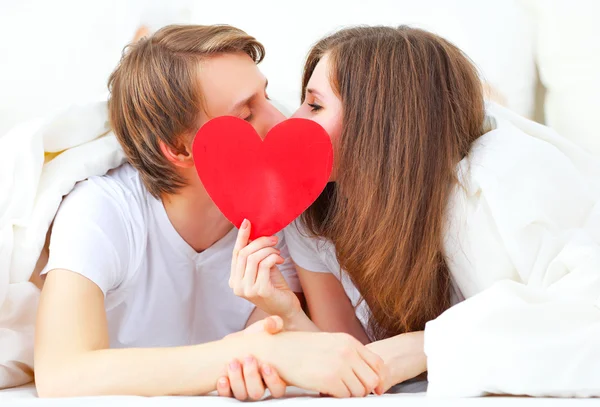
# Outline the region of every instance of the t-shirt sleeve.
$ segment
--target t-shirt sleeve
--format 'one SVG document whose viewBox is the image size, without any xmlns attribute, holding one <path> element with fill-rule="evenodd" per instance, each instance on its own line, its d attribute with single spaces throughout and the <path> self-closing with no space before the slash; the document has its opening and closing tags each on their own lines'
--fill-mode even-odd
<svg viewBox="0 0 600 407">
<path fill-rule="evenodd" d="M 288 285 L 292 290 L 292 291 L 297 293 L 302 292 L 302 288 L 298 277 L 296 271 L 295 266 L 290 256 L 283 232 L 279 232 L 277 235 L 279 239 L 278 245 L 276 246 L 279 251 L 280 249 L 280 255 L 285 259 L 284 264 L 278 265 L 279 269 L 282 274 Z"/>
<path fill-rule="evenodd" d="M 80 274 L 95 283 L 105 295 L 109 291 L 115 288 L 123 281 L 128 268 L 130 255 L 130 246 L 125 219 L 122 210 L 114 199 L 108 193 L 89 181 L 84 181 L 76 186 L 71 193 L 64 198 L 55 217 L 51 235 L 48 262 L 42 273 L 43 275 L 55 269 L 65 269 Z"/>
<path fill-rule="evenodd" d="M 284 237 L 291 257 L 294 263 L 305 270 L 315 272 L 331 272 L 327 266 L 320 257 L 319 250 L 319 244 L 322 243 L 320 239 L 309 235 L 305 230 L 301 222 L 297 220 L 284 229 Z"/>
</svg>

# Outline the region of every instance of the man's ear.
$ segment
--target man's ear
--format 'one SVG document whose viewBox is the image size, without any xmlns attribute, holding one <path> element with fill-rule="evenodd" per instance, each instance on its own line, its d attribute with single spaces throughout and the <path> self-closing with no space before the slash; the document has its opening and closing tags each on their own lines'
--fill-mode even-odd
<svg viewBox="0 0 600 407">
<path fill-rule="evenodd" d="M 194 166 L 193 156 L 190 150 L 185 146 L 183 151 L 177 151 L 172 148 L 168 146 L 161 140 L 159 140 L 159 144 L 162 154 L 166 157 L 168 161 L 175 165 L 181 168 L 190 168 Z"/>
</svg>

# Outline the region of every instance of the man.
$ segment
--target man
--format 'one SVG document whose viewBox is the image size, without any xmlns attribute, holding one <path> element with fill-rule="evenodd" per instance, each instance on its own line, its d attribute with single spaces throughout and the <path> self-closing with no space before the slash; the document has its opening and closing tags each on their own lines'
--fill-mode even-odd
<svg viewBox="0 0 600 407">
<path fill-rule="evenodd" d="M 269 335 L 280 328 L 280 320 L 268 319 L 242 335 L 230 335 L 268 315 L 233 294 L 229 286 L 230 263 L 237 232 L 210 199 L 197 176 L 191 151 L 193 136 L 205 121 L 228 114 L 247 120 L 262 137 L 284 116 L 271 105 L 266 93 L 267 81 L 255 65 L 265 56 L 262 45 L 239 29 L 227 26 L 170 26 L 130 46 L 110 79 L 109 113 L 111 125 L 130 162 L 104 175 L 81 183 L 65 198 L 53 224 L 48 263 L 42 273 L 47 276 L 41 296 L 36 331 L 35 368 L 37 390 L 41 397 L 107 394 L 161 395 L 176 394 L 204 394 L 215 389 L 218 378 L 226 374 L 229 361 L 245 358 L 243 366 L 235 363 L 228 368 L 260 379 L 257 365 L 264 364 L 262 374 L 268 387 L 282 388 L 276 370 L 288 384 L 340 396 L 348 395 L 345 380 L 358 380 L 356 372 L 378 374 L 383 362 L 353 338 L 343 334 L 291 332 Z M 280 268 L 292 291 L 300 288 L 288 260 Z M 287 248 L 281 240 L 271 242 L 274 251 L 287 259 Z M 369 392 L 377 383 L 364 383 L 365 392 Z M 253 390 L 252 398 L 262 397 L 262 391 Z"/>
</svg>

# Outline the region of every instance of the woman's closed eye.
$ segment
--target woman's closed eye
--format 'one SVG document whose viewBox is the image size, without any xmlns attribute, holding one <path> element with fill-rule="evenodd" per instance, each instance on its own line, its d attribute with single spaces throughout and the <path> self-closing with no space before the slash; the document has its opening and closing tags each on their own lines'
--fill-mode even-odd
<svg viewBox="0 0 600 407">
<path fill-rule="evenodd" d="M 315 103 L 307 103 L 309 104 L 307 105 L 311 107 L 311 111 L 314 112 L 318 111 L 322 109 L 322 106 L 319 105 Z"/>
</svg>

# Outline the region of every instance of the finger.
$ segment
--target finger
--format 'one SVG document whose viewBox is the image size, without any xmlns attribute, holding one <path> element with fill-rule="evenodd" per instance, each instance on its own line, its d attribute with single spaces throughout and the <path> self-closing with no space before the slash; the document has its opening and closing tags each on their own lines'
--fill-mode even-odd
<svg viewBox="0 0 600 407">
<path fill-rule="evenodd" d="M 237 260 L 240 250 L 246 246 L 247 246 L 250 234 L 251 228 L 250 222 L 245 218 L 240 226 L 232 254 L 232 258 L 230 278 L 229 283 L 230 287 L 233 288 L 232 284 L 237 268 Z"/>
<path fill-rule="evenodd" d="M 350 397 L 350 392 L 341 377 L 335 374 L 335 377 L 330 377 L 329 379 L 321 380 L 318 383 L 317 388 L 313 389 L 317 391 L 321 394 L 329 397 L 344 398 Z"/>
<path fill-rule="evenodd" d="M 258 269 L 255 283 L 255 287 L 256 293 L 260 296 L 264 297 L 268 296 L 270 287 L 272 286 L 271 281 L 271 272 L 272 268 L 278 264 L 282 264 L 285 260 L 277 253 L 273 253 L 266 258 L 260 262 Z M 278 268 L 275 272 L 279 272 Z"/>
<path fill-rule="evenodd" d="M 247 333 L 253 333 L 266 332 L 272 334 L 277 333 L 283 329 L 283 320 L 278 316 L 270 316 L 254 323 L 248 327 L 242 332 Z"/>
<path fill-rule="evenodd" d="M 339 383 L 337 383 L 329 389 L 324 393 L 333 397 L 338 398 L 347 398 L 351 397 L 351 394 L 348 388 L 343 381 L 339 381 Z"/>
<path fill-rule="evenodd" d="M 364 386 L 359 379 L 353 370 L 349 370 L 345 375 L 343 379 L 344 383 L 348 389 L 352 397 L 363 397 L 368 394 Z"/>
<path fill-rule="evenodd" d="M 240 255 L 244 254 L 248 255 L 257 251 L 265 247 L 271 247 L 275 246 L 278 242 L 278 236 L 272 236 L 268 237 L 264 236 L 256 239 L 252 241 L 247 243 L 246 246 L 241 248 L 239 252 Z"/>
<path fill-rule="evenodd" d="M 239 251 L 237 257 L 235 261 L 235 269 L 232 273 L 231 279 L 233 283 L 231 287 L 235 289 L 237 283 L 237 287 L 239 290 L 240 286 L 239 285 L 244 276 L 244 272 L 246 267 L 246 263 L 248 256 L 261 249 L 267 247 L 271 247 L 275 245 L 277 241 L 277 237 L 276 236 L 272 237 L 262 237 L 253 241 Z"/>
<path fill-rule="evenodd" d="M 271 316 L 264 319 L 264 331 L 270 334 L 275 334 L 283 330 L 284 324 L 284 323 L 281 317 L 277 316 Z"/>
<path fill-rule="evenodd" d="M 243 366 L 243 374 L 247 392 L 248 396 L 251 400 L 259 400 L 263 397 L 265 390 L 264 384 L 258 368 L 258 364 L 255 358 L 251 357 L 247 357 L 244 361 Z"/>
<path fill-rule="evenodd" d="M 261 367 L 261 371 L 263 379 L 273 398 L 279 398 L 285 395 L 287 385 L 280 377 L 277 372 L 274 368 L 267 364 L 263 364 Z"/>
<path fill-rule="evenodd" d="M 238 360 L 233 360 L 228 366 L 228 374 L 231 390 L 235 398 L 242 401 L 247 399 L 247 393 L 243 375 L 242 368 Z"/>
<path fill-rule="evenodd" d="M 267 248 L 262 248 L 248 256 L 246 263 L 246 266 L 242 280 L 242 284 L 245 289 L 249 290 L 253 289 L 255 284 L 259 266 L 264 261 L 268 258 L 273 255 L 278 256 L 280 252 L 276 248 L 272 247 L 265 247 Z M 248 291 L 245 295 L 251 295 Z"/>
<path fill-rule="evenodd" d="M 361 367 L 357 367 L 355 371 L 359 376 L 360 379 L 369 390 L 369 392 L 373 391 L 377 394 L 382 394 L 381 387 L 386 383 L 388 371 L 383 361 L 380 356 L 374 353 L 364 346 L 361 345 L 356 347 L 359 357 L 365 362 L 367 366 L 363 364 L 356 365 Z M 373 374 L 377 376 L 376 381 L 373 377 Z"/>
<path fill-rule="evenodd" d="M 385 365 L 381 357 L 370 350 L 364 345 L 360 344 L 361 345 L 355 347 L 359 355 L 370 367 L 379 377 L 382 381 L 385 377 L 386 371 Z"/>
<path fill-rule="evenodd" d="M 365 396 L 375 391 L 377 387 L 381 385 L 383 382 L 380 378 L 376 372 L 375 372 L 367 365 L 362 361 L 357 368 L 353 368 L 353 372 L 360 382 L 365 390 Z"/>
<path fill-rule="evenodd" d="M 379 374 L 379 382 L 375 389 L 373 390 L 375 394 L 380 395 L 381 395 L 388 391 L 389 389 L 393 384 L 390 380 L 390 373 L 389 366 L 384 364 L 384 369 Z"/>
<path fill-rule="evenodd" d="M 356 357 L 352 367 L 354 375 L 359 379 L 367 393 L 365 394 L 369 394 L 374 391 L 377 387 L 383 383 L 385 378 L 384 376 L 385 369 L 381 368 L 377 371 L 367 362 L 361 357 L 360 348 L 365 346 L 361 344 L 355 348 L 357 350 Z M 368 348 L 364 347 L 367 352 L 371 352 Z M 380 356 L 374 355 L 378 358 Z M 375 361 L 374 364 L 379 363 Z"/>
<path fill-rule="evenodd" d="M 222 377 L 218 380 L 217 385 L 217 392 L 219 396 L 224 397 L 233 397 L 233 393 L 232 393 L 228 378 L 226 377 Z"/>
</svg>

